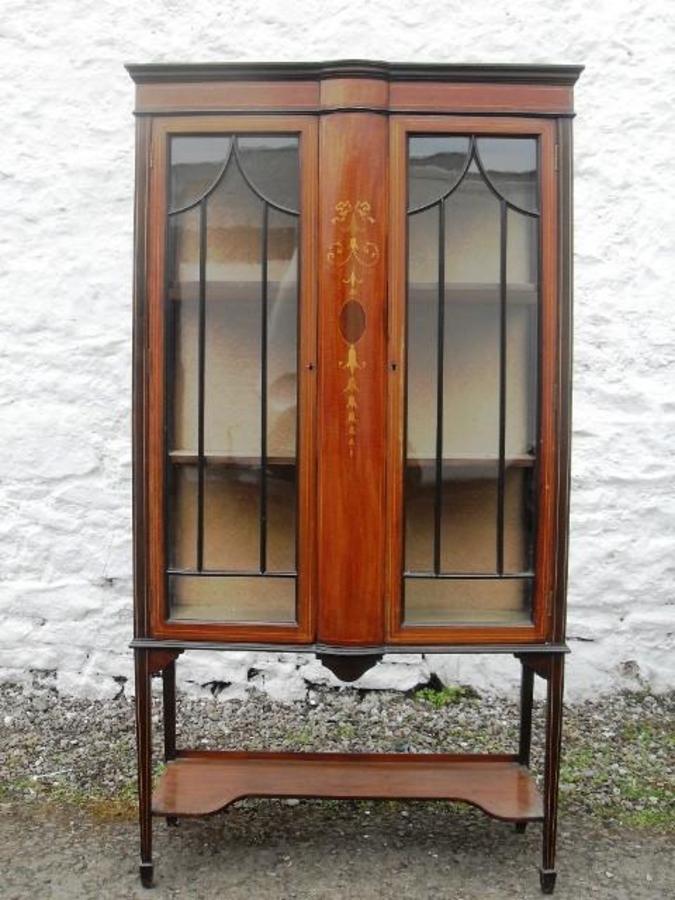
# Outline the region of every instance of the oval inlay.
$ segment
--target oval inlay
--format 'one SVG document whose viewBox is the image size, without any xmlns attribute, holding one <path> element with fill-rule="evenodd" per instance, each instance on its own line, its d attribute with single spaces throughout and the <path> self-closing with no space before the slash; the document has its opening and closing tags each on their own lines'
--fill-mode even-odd
<svg viewBox="0 0 675 900">
<path fill-rule="evenodd" d="M 366 316 L 365 311 L 360 303 L 355 300 L 350 300 L 342 306 L 340 313 L 339 322 L 340 331 L 344 339 L 350 344 L 355 344 L 361 337 L 365 329 L 366 323 Z"/>
</svg>

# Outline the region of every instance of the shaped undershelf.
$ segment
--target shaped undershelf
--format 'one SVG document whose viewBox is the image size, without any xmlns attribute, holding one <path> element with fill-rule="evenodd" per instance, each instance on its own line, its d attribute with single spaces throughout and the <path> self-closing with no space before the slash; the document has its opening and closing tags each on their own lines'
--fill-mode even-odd
<svg viewBox="0 0 675 900">
<path fill-rule="evenodd" d="M 511 755 L 441 755 L 301 753 L 196 751 L 181 751 L 176 759 L 168 763 L 153 793 L 153 814 L 159 816 L 195 816 L 211 814 L 244 797 L 317 797 L 337 799 L 439 799 L 468 802 L 495 818 L 508 821 L 537 821 L 543 818 L 542 800 L 531 772 Z"/>
</svg>

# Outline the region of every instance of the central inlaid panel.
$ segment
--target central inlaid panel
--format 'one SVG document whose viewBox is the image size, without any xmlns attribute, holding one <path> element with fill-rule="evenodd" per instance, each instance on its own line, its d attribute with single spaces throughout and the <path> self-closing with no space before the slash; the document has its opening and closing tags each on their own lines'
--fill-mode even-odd
<svg viewBox="0 0 675 900">
<path fill-rule="evenodd" d="M 387 188 L 386 178 L 387 122 L 384 117 L 367 113 L 336 113 L 322 119 L 320 134 L 319 342 L 318 525 L 318 640 L 329 643 L 362 644 L 383 642 L 384 632 L 383 562 L 384 556 L 384 501 L 386 354 L 385 344 Z"/>
</svg>

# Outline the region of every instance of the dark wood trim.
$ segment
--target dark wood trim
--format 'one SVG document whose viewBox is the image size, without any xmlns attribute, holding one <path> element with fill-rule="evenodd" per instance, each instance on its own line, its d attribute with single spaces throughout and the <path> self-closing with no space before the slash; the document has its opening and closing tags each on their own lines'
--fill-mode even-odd
<svg viewBox="0 0 675 900">
<path fill-rule="evenodd" d="M 251 62 L 126 64 L 125 68 L 134 82 L 140 84 L 171 82 L 198 82 L 232 80 L 286 81 L 337 78 L 363 78 L 393 81 L 436 81 L 523 84 L 548 84 L 573 86 L 585 67 L 576 65 L 481 64 L 408 63 L 368 60 L 335 60 L 319 62 Z"/>
<path fill-rule="evenodd" d="M 252 650 L 277 653 L 306 653 L 340 655 L 366 655 L 394 653 L 423 654 L 469 654 L 498 653 L 513 654 L 518 656 L 567 654 L 571 651 L 565 643 L 549 644 L 538 643 L 526 644 L 511 643 L 491 644 L 480 643 L 474 644 L 395 644 L 352 647 L 333 645 L 318 642 L 301 644 L 287 643 L 263 643 L 260 639 L 256 642 L 231 641 L 204 641 L 198 640 L 141 638 L 133 640 L 130 645 L 134 649 L 138 648 L 151 649 L 207 650 L 230 651 Z"/>
<path fill-rule="evenodd" d="M 180 107 L 173 108 L 165 107 L 154 108 L 150 107 L 134 111 L 133 115 L 138 118 L 157 116 L 185 117 L 196 116 L 230 116 L 245 115 L 254 116 L 258 115 L 323 116 L 338 113 L 372 113 L 388 117 L 406 112 L 404 109 L 392 108 L 386 109 L 359 104 L 354 106 L 303 107 L 266 107 L 255 109 L 239 109 L 231 107 L 213 108 L 207 109 Z M 469 108 L 461 110 L 448 110 L 449 114 L 460 112 L 465 115 L 496 118 L 503 116 L 532 118 L 532 110 L 511 109 L 503 112 Z M 576 114 L 572 112 L 561 112 L 538 110 L 536 114 L 538 118 L 565 119 L 574 119 Z M 439 115 L 439 108 L 415 108 L 415 116 Z"/>
</svg>

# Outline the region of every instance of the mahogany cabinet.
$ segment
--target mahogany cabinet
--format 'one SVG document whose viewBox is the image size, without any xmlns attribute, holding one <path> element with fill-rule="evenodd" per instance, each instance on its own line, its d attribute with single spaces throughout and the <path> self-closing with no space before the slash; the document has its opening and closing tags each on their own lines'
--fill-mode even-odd
<svg viewBox="0 0 675 900">
<path fill-rule="evenodd" d="M 508 822 L 543 822 L 542 889 L 553 891 L 563 674 L 569 465 L 572 89 L 580 67 L 411 65 L 348 61 L 331 63 L 128 66 L 137 87 L 136 237 L 134 338 L 135 638 L 142 881 L 152 883 L 151 817 L 213 813 L 241 796 L 408 797 L 465 800 Z M 513 653 L 522 663 L 521 737 L 518 750 L 500 755 L 358 755 L 201 752 L 175 747 L 175 659 L 184 650 L 246 648 L 315 653 L 341 680 L 354 680 L 388 652 Z M 546 772 L 541 796 L 529 770 L 533 674 L 547 680 Z M 163 674 L 166 770 L 151 796 L 150 677 Z"/>
</svg>

